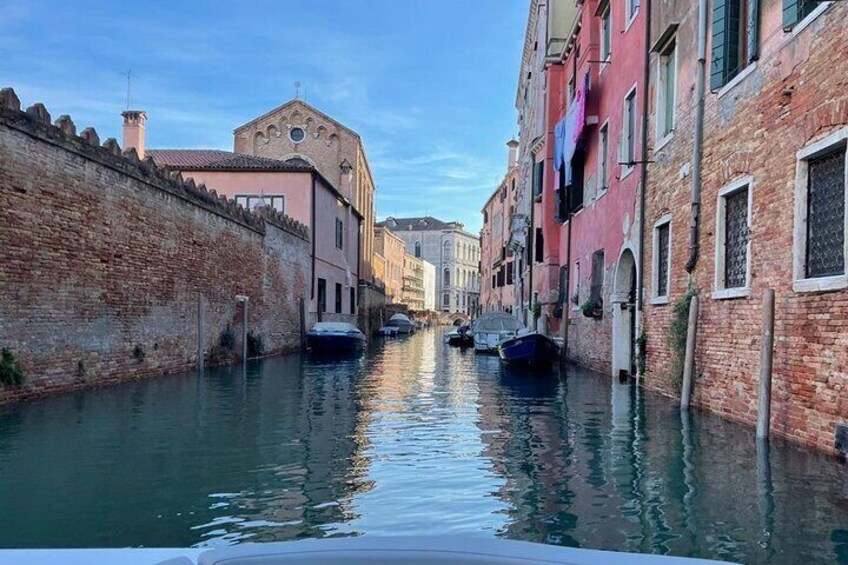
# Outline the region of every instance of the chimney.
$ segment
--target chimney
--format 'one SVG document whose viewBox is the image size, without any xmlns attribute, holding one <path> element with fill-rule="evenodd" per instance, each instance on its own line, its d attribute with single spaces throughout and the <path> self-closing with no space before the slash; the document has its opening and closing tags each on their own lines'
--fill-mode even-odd
<svg viewBox="0 0 848 565">
<path fill-rule="evenodd" d="M 516 166 L 517 162 L 517 151 L 519 144 L 515 139 L 511 139 L 507 144 L 509 149 L 508 164 L 508 168 L 511 169 Z"/>
<path fill-rule="evenodd" d="M 145 111 L 130 110 L 122 112 L 123 120 L 123 149 L 126 150 L 130 148 L 135 148 L 140 160 L 145 158 L 145 122 L 147 117 Z"/>
<path fill-rule="evenodd" d="M 352 200 L 353 196 L 352 184 L 353 178 L 352 171 L 353 167 L 345 158 L 340 165 L 341 179 L 341 191 L 347 198 Z"/>
</svg>

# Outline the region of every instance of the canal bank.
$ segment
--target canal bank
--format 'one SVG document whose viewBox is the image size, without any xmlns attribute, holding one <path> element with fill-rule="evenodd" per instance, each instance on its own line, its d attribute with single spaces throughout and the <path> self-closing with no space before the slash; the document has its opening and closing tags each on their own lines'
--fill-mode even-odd
<svg viewBox="0 0 848 565">
<path fill-rule="evenodd" d="M 750 563 L 845 562 L 848 558 L 848 470 L 828 457 L 776 441 L 767 456 L 757 459 L 753 431 L 698 411 L 682 419 L 675 402 L 593 373 L 576 370 L 564 377 L 503 369 L 497 358 L 445 346 L 438 328 L 404 339 L 373 343 L 362 358 L 328 362 L 297 354 L 248 363 L 247 370 L 230 367 L 123 384 L 0 407 L 0 524 L 0 547 L 93 547 L 210 545 L 358 534 L 455 534 L 506 538 L 594 548 L 707 557 Z"/>
</svg>

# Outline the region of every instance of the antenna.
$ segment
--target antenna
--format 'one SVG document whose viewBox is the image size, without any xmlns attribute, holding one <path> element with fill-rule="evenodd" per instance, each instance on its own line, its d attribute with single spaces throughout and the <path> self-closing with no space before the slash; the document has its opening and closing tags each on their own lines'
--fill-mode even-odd
<svg viewBox="0 0 848 565">
<path fill-rule="evenodd" d="M 294 81 L 294 86 L 296 90 L 295 96 L 295 100 L 300 98 L 300 89 L 302 85 L 300 81 Z"/>
<path fill-rule="evenodd" d="M 127 106 L 126 109 L 129 110 L 130 108 L 131 81 L 132 77 L 132 69 L 130 68 L 127 73 L 127 95 L 126 93 L 127 103 L 126 101 Z"/>
</svg>

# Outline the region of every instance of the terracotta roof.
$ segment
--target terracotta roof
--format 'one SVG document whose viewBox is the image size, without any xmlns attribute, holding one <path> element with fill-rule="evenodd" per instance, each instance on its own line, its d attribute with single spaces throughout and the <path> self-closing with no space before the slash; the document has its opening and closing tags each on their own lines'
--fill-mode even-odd
<svg viewBox="0 0 848 565">
<path fill-rule="evenodd" d="M 152 149 L 145 151 L 146 155 L 151 156 L 157 165 L 180 170 L 221 170 L 288 171 L 297 172 L 315 170 L 309 164 L 302 161 L 294 162 L 289 162 L 220 150 L 202 149 Z"/>
</svg>

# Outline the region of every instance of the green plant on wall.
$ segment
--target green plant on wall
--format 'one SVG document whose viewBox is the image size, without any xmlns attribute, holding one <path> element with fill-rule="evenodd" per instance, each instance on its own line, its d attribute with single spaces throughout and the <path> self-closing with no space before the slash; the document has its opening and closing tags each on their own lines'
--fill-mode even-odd
<svg viewBox="0 0 848 565">
<path fill-rule="evenodd" d="M 264 342 L 262 336 L 252 330 L 248 331 L 247 339 L 248 357 L 258 357 L 264 354 Z"/>
<path fill-rule="evenodd" d="M 697 290 L 690 287 L 684 295 L 674 303 L 672 319 L 668 329 L 667 338 L 669 347 L 672 353 L 672 364 L 670 378 L 671 382 L 679 389 L 682 385 L 688 329 L 689 306 L 692 298 L 698 294 Z"/>
<path fill-rule="evenodd" d="M 223 350 L 231 351 L 235 349 L 235 344 L 236 340 L 234 331 L 229 323 L 227 325 L 220 335 L 219 338 L 219 345 Z"/>
<path fill-rule="evenodd" d="M 596 318 L 602 318 L 603 309 L 601 301 L 590 298 L 581 306 L 582 313 L 585 317 Z"/>
<path fill-rule="evenodd" d="M 9 349 L 4 347 L 0 353 L 0 383 L 9 386 L 18 387 L 22 386 L 25 380 L 25 376 L 19 363 Z"/>
<path fill-rule="evenodd" d="M 646 367 L 646 353 L 647 337 L 643 328 L 636 341 L 637 363 L 637 371 L 640 376 L 644 376 Z"/>
<path fill-rule="evenodd" d="M 534 317 L 536 317 L 540 316 L 541 312 L 541 303 L 537 301 L 532 304 L 531 309 L 531 313 L 532 313 Z"/>
</svg>

